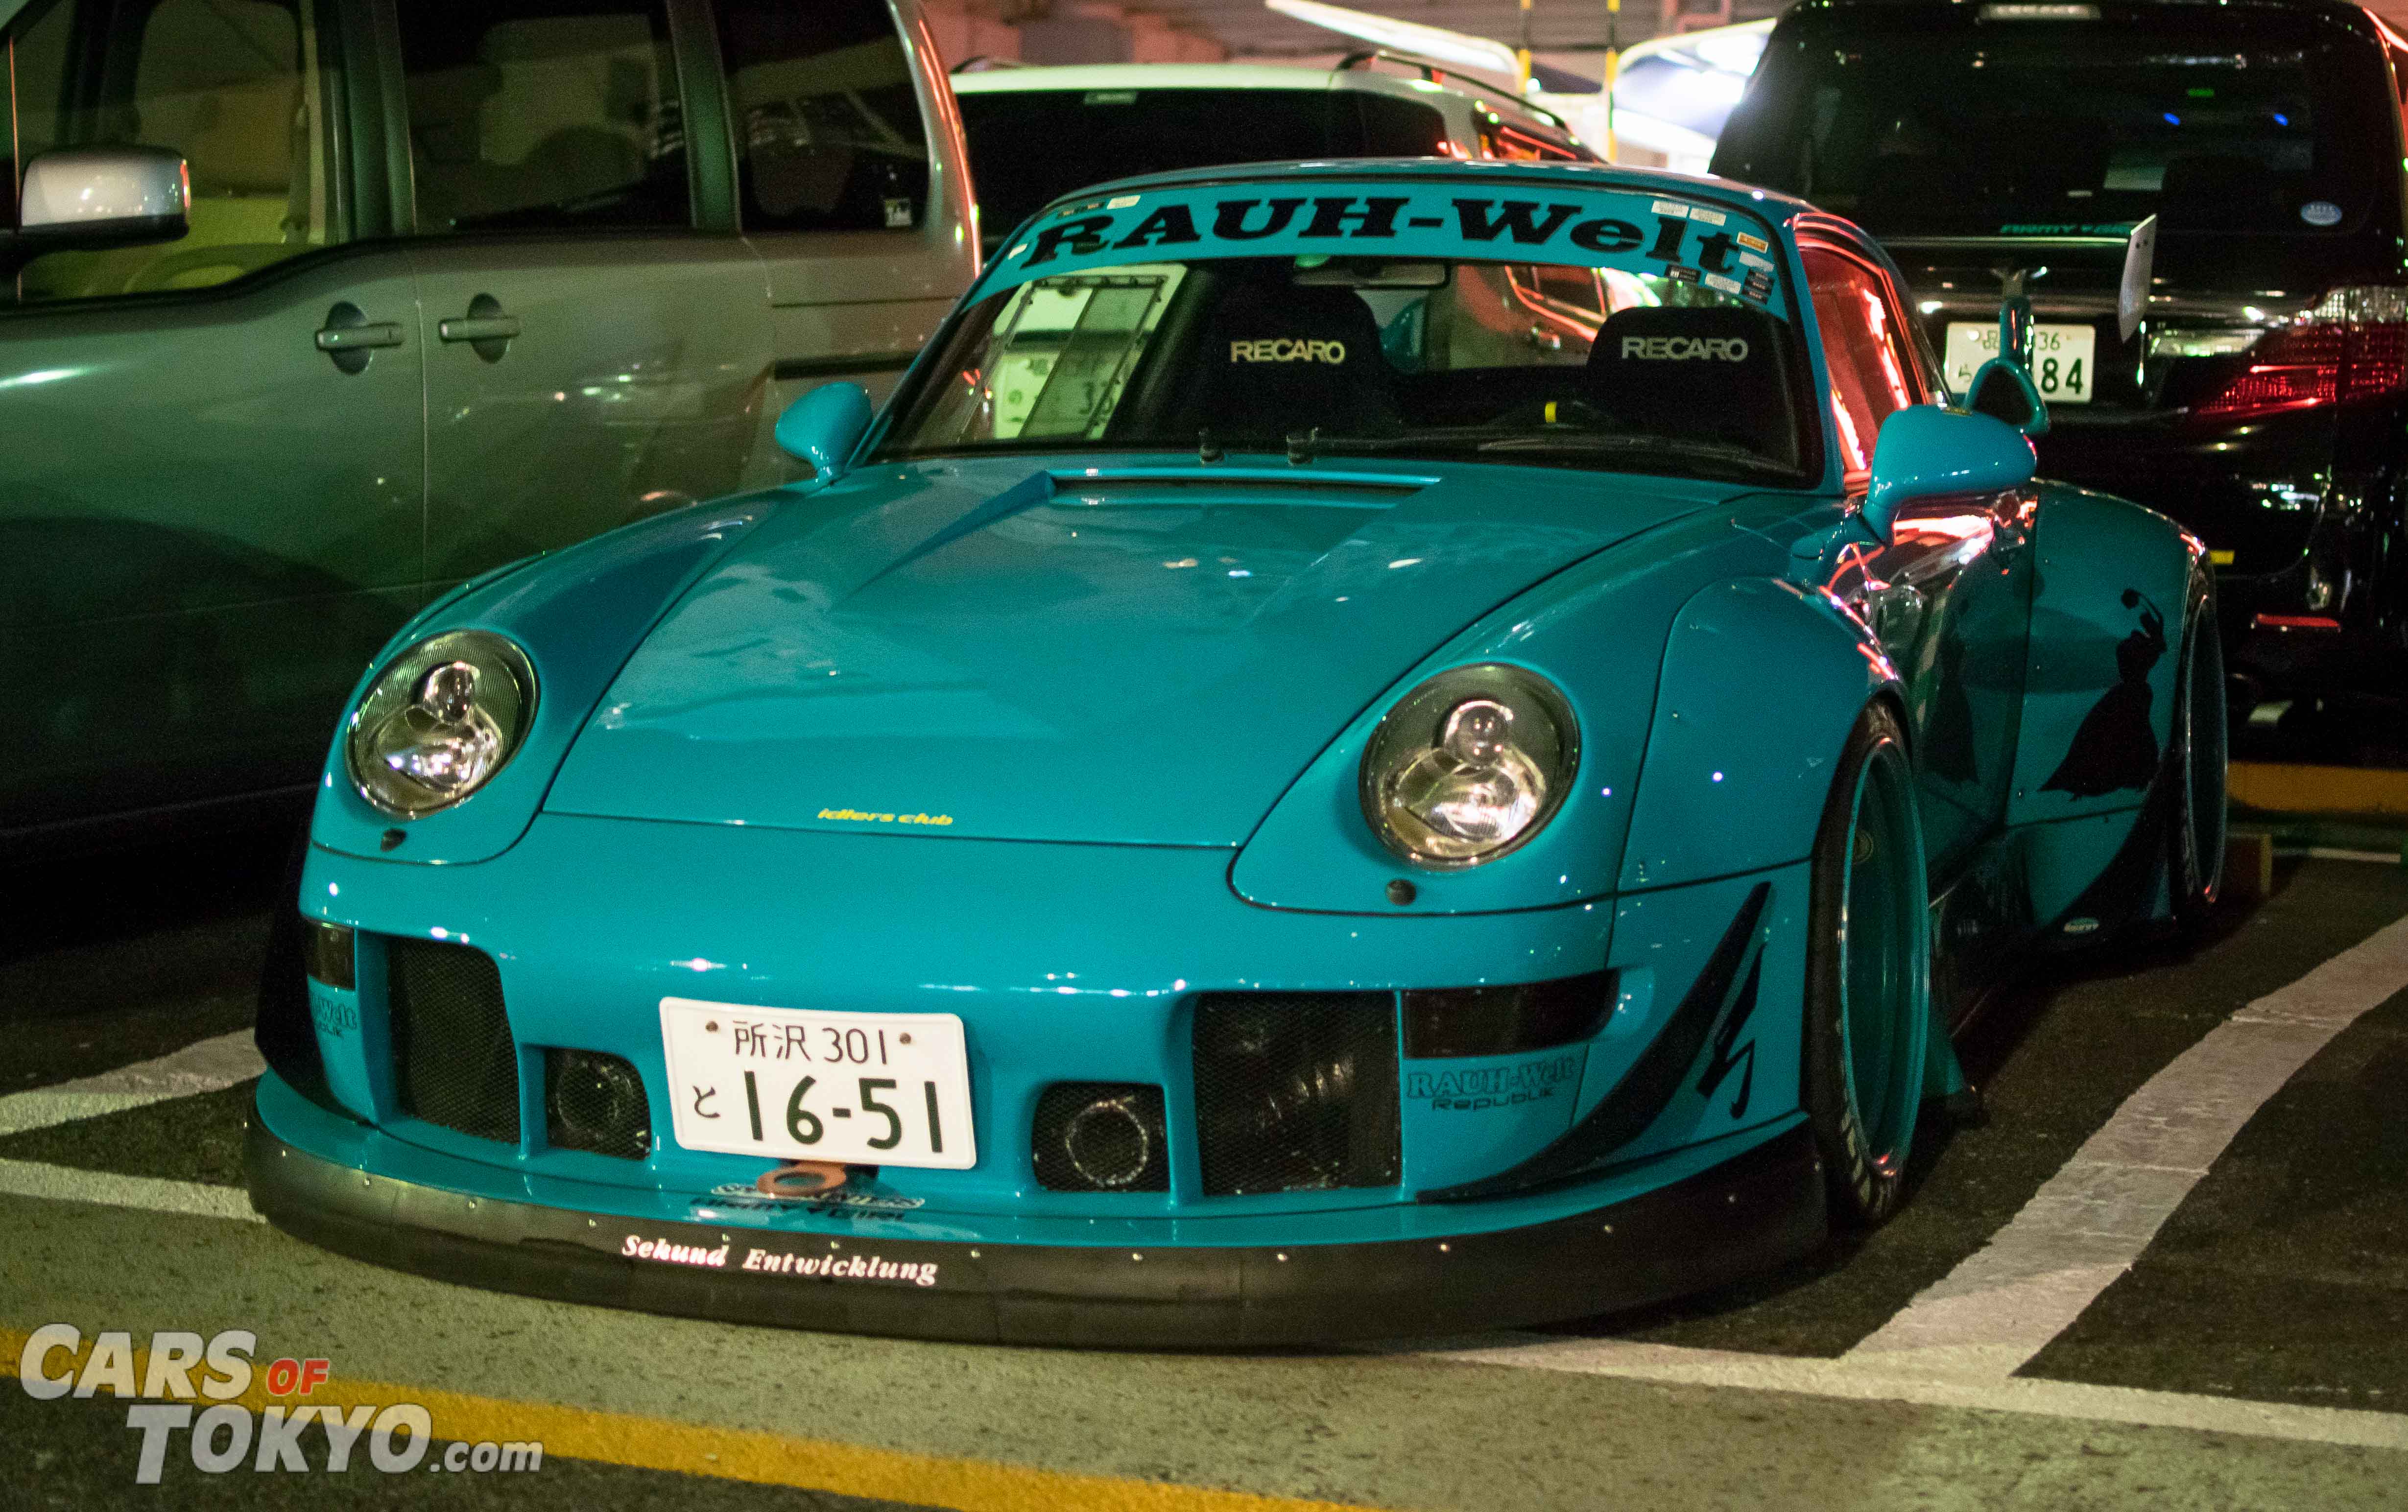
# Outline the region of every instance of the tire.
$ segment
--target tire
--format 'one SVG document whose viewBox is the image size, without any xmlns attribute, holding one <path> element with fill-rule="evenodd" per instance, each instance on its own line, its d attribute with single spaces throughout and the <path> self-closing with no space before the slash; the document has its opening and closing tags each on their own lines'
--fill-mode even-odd
<svg viewBox="0 0 2408 1512">
<path fill-rule="evenodd" d="M 1885 1222 L 1899 1203 L 1924 1085 L 1929 1019 L 1930 950 L 1926 864 L 1903 730 L 1889 706 L 1874 703 L 1860 716 L 1846 743 L 1818 829 L 1812 865 L 1802 1100 L 1824 1162 L 1833 1226 L 1862 1231 Z"/>
<path fill-rule="evenodd" d="M 2170 910 L 2177 928 L 2187 930 L 2200 924 L 2213 909 L 2220 891 L 2226 849 L 2228 730 L 2223 661 L 2212 578 L 2196 578 L 2187 595 L 2165 777 L 2171 787 L 2166 876 Z"/>
</svg>

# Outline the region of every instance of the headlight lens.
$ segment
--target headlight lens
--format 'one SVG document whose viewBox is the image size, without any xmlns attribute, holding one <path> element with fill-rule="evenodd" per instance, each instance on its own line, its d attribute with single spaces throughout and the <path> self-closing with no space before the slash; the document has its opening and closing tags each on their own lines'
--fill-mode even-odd
<svg viewBox="0 0 2408 1512">
<path fill-rule="evenodd" d="M 533 668 L 523 651 L 502 636 L 475 630 L 439 634 L 405 651 L 378 677 L 350 720 L 346 747 L 350 773 L 361 796 L 385 814 L 415 820 L 460 803 L 491 779 L 517 751 L 532 720 L 537 691 Z"/>
<path fill-rule="evenodd" d="M 1578 728 L 1567 702 L 1552 684 L 1526 670 L 1499 663 L 1451 669 L 1424 682 L 1393 707 L 1374 735 L 1364 758 L 1360 782 L 1363 811 L 1389 849 L 1416 864 L 1440 869 L 1469 867 L 1503 855 L 1537 834 L 1568 794 L 1578 758 Z"/>
</svg>

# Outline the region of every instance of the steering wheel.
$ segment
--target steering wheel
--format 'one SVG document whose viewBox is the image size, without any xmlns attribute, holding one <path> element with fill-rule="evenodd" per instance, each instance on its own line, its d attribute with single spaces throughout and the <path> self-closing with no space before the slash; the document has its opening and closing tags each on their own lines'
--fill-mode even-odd
<svg viewBox="0 0 2408 1512">
<path fill-rule="evenodd" d="M 227 268 L 234 270 L 225 278 L 209 279 L 208 283 L 223 282 L 269 265 L 294 254 L 296 250 L 280 243 L 224 243 L 174 250 L 143 264 L 127 277 L 122 292 L 128 293 L 157 292 L 181 287 L 207 287 L 206 283 L 180 285 L 173 280 L 196 271 Z"/>
</svg>

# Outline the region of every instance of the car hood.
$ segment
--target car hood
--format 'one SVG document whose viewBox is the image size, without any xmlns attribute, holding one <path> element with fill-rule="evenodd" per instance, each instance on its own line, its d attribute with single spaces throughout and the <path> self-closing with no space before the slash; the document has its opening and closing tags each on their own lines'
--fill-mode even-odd
<svg viewBox="0 0 2408 1512">
<path fill-rule="evenodd" d="M 569 751 L 545 805 L 552 811 L 643 819 L 995 838 L 1235 847 L 1351 717 L 1460 628 L 1549 574 L 1619 539 L 1739 492 L 1727 485 L 1524 467 L 1354 464 L 1073 469 L 1019 457 L 875 467 L 783 506 L 677 602 L 626 664 Z"/>
</svg>

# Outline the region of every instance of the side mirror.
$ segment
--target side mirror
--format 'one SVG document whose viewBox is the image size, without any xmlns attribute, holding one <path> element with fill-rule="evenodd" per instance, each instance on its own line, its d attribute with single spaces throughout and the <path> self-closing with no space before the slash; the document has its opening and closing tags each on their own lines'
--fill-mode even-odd
<svg viewBox="0 0 2408 1512">
<path fill-rule="evenodd" d="M 26 165 L 22 187 L 17 241 L 22 255 L 29 257 L 55 250 L 90 250 L 176 240 L 188 231 L 189 177 L 184 158 L 170 150 L 140 147 L 63 149 L 36 155 Z"/>
<path fill-rule="evenodd" d="M 1988 415 L 1921 406 L 1897 410 L 1882 424 L 1872 463 L 1870 486 L 1859 520 L 1882 543 L 1890 542 L 1899 510 L 1915 499 L 1954 494 L 1988 494 L 2021 486 L 2033 477 L 2037 460 L 2029 440 L 2017 430 Z"/>
<path fill-rule="evenodd" d="M 867 390 L 853 382 L 832 382 L 814 390 L 794 402 L 781 414 L 774 426 L 777 443 L 789 454 L 810 464 L 819 478 L 829 480 L 840 476 L 872 420 L 873 407 Z"/>
</svg>

